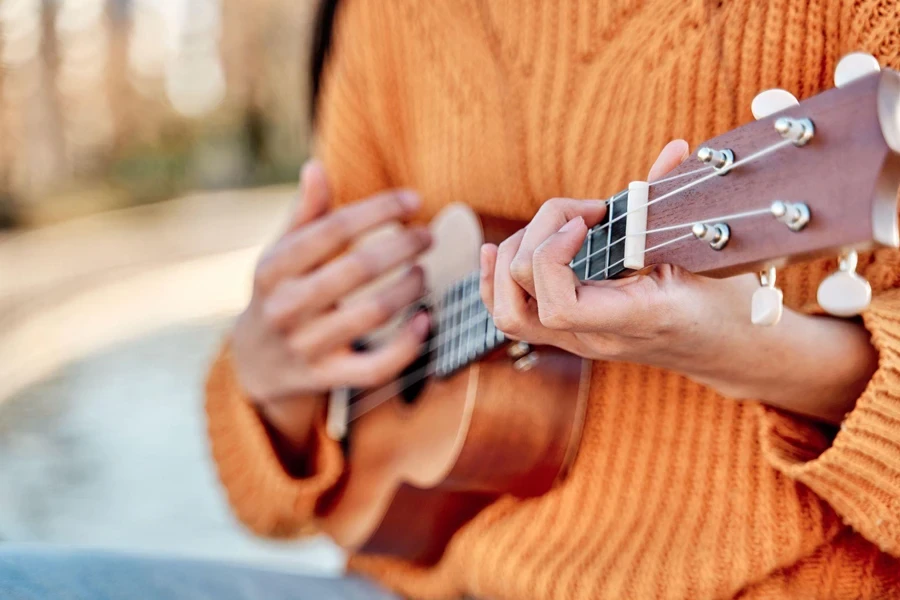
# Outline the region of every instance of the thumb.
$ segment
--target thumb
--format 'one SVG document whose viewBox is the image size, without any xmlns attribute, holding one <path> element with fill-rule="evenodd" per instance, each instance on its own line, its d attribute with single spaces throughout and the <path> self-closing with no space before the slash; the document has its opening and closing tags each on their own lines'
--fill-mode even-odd
<svg viewBox="0 0 900 600">
<path fill-rule="evenodd" d="M 689 146 L 685 140 L 677 139 L 668 143 L 663 149 L 652 166 L 648 176 L 648 181 L 653 181 L 662 177 L 667 173 L 679 165 L 689 154 Z"/>
<path fill-rule="evenodd" d="M 293 230 L 322 216 L 328 209 L 330 202 L 330 192 L 325 171 L 321 162 L 316 159 L 310 159 L 302 168 L 300 181 L 299 198 L 296 206 L 290 218 L 289 231 Z"/>
</svg>

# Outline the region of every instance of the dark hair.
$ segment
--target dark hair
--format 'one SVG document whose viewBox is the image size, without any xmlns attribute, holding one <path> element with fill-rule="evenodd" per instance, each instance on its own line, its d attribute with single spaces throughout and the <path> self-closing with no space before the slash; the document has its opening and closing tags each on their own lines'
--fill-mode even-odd
<svg viewBox="0 0 900 600">
<path fill-rule="evenodd" d="M 339 0 L 320 0 L 314 23 L 310 69 L 310 118 L 314 122 L 316 117 L 318 102 L 321 90 L 322 76 L 331 46 L 335 16 L 338 8 Z"/>
</svg>

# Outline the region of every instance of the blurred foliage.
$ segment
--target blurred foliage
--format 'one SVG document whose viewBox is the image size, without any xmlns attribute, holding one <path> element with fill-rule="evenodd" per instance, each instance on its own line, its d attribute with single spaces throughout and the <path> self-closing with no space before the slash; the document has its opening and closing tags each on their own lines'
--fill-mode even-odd
<svg viewBox="0 0 900 600">
<path fill-rule="evenodd" d="M 36 225 L 92 212 L 163 200 L 193 190 L 256 186 L 294 181 L 307 152 L 306 67 L 310 21 L 315 0 L 87 0 L 0 0 L 0 155 L 0 228 L 14 223 Z"/>
</svg>

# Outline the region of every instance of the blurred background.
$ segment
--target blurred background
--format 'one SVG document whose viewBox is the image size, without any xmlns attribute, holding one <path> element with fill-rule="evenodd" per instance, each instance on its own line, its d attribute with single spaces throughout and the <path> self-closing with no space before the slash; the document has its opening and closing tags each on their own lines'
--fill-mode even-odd
<svg viewBox="0 0 900 600">
<path fill-rule="evenodd" d="M 298 171 L 308 152 L 307 63 L 313 0 L 0 0 L 0 542 L 41 543 L 252 561 L 303 571 L 336 572 L 342 560 L 338 551 L 322 539 L 280 544 L 255 539 L 234 522 L 217 485 L 205 441 L 202 401 L 204 370 L 234 316 L 248 299 L 251 269 L 262 247 L 279 230 L 293 197 Z"/>
</svg>

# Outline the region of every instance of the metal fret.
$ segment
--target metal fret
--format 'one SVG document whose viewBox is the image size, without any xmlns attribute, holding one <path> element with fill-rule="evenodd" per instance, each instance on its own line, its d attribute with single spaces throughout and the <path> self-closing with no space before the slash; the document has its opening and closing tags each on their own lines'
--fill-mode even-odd
<svg viewBox="0 0 900 600">
<path fill-rule="evenodd" d="M 584 259 L 584 280 L 588 280 L 590 276 L 590 266 L 592 261 L 592 257 L 593 247 L 591 231 L 589 229 L 586 241 L 584 245 L 586 252 Z"/>
<path fill-rule="evenodd" d="M 605 258 L 604 279 L 609 279 L 610 258 L 610 254 L 612 238 L 613 223 L 615 208 L 615 199 L 612 199 L 608 204 L 608 208 L 606 217 L 607 225 L 606 227 L 607 231 L 607 236 Z"/>
</svg>

